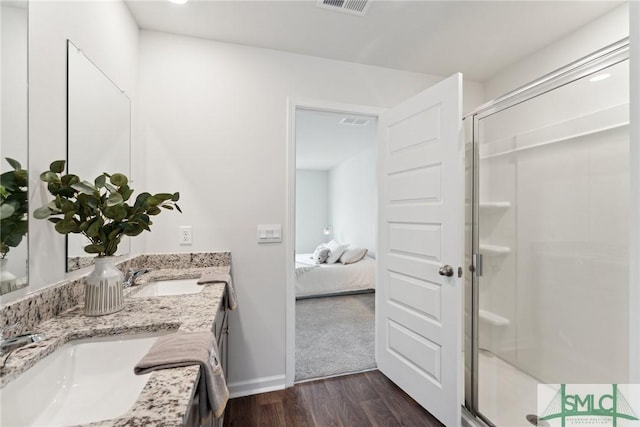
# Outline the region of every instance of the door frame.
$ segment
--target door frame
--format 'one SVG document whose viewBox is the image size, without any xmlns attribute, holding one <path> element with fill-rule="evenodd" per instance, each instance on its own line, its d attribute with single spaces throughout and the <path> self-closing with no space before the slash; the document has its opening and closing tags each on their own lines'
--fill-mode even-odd
<svg viewBox="0 0 640 427">
<path fill-rule="evenodd" d="M 386 108 L 363 105 L 342 103 L 318 99 L 291 97 L 287 97 L 287 119 L 286 188 L 286 211 L 285 215 L 284 236 L 286 263 L 285 321 L 285 387 L 293 387 L 295 380 L 295 250 L 295 223 L 296 155 L 296 109 L 303 109 L 350 114 L 367 115 L 377 118 L 380 113 L 386 110 Z"/>
</svg>

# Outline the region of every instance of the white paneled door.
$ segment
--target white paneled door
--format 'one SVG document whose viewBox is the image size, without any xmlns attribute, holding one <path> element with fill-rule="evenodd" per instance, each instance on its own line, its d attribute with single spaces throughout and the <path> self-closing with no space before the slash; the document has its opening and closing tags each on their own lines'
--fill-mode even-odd
<svg viewBox="0 0 640 427">
<path fill-rule="evenodd" d="M 376 356 L 379 369 L 420 404 L 447 426 L 460 425 L 461 405 L 462 279 L 457 276 L 463 257 L 463 143 L 461 107 L 462 75 L 456 74 L 379 116 L 378 124 L 379 192 L 378 267 L 376 293 Z"/>
</svg>

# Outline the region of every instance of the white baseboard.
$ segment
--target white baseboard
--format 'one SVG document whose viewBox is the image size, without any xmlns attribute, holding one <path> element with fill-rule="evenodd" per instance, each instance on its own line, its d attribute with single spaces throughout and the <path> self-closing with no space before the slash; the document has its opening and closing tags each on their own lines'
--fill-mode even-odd
<svg viewBox="0 0 640 427">
<path fill-rule="evenodd" d="M 251 380 L 229 383 L 228 386 L 230 393 L 230 398 L 234 398 L 241 397 L 283 389 L 285 388 L 285 375 L 275 375 L 277 376 L 264 377 Z"/>
</svg>

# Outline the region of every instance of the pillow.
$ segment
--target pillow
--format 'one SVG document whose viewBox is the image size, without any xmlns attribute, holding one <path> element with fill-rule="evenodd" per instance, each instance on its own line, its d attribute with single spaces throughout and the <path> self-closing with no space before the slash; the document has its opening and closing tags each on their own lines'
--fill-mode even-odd
<svg viewBox="0 0 640 427">
<path fill-rule="evenodd" d="M 339 261 L 343 264 L 350 264 L 355 263 L 363 259 L 369 250 L 362 248 L 354 247 L 350 247 L 342 254 Z"/>
<path fill-rule="evenodd" d="M 320 264 L 326 262 L 327 259 L 330 253 L 330 249 L 324 244 L 320 244 L 314 251 L 312 258 L 313 258 L 316 264 Z"/>
<path fill-rule="evenodd" d="M 350 245 L 346 244 L 342 244 L 334 240 L 332 240 L 327 244 L 327 248 L 331 251 L 330 252 L 329 256 L 326 261 L 327 264 L 333 264 L 337 262 L 340 258 L 346 249 Z"/>
</svg>

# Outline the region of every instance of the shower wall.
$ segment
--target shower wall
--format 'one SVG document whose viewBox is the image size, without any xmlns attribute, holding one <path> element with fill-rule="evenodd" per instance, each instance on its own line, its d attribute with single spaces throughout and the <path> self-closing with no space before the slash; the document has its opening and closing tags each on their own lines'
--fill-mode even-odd
<svg viewBox="0 0 640 427">
<path fill-rule="evenodd" d="M 590 76 L 480 120 L 479 224 L 480 250 L 484 258 L 483 274 L 480 280 L 480 348 L 495 354 L 542 382 L 555 383 L 625 383 L 628 379 L 628 135 L 628 65 L 626 61 L 597 74 L 608 78 L 592 81 Z"/>
</svg>

